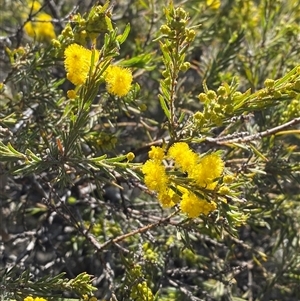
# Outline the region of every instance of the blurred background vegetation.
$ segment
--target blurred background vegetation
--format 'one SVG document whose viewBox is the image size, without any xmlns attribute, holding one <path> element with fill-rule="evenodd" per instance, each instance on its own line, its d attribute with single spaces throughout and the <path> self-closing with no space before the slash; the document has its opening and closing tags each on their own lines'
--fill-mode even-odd
<svg viewBox="0 0 300 301">
<path fill-rule="evenodd" d="M 40 169 L 33 166 L 26 170 L 23 165 L 0 157 L 0 250 L 0 293 L 2 300 L 27 296 L 33 290 L 48 299 L 54 295 L 72 298 L 79 297 L 81 293 L 62 291 L 48 279 L 63 272 L 70 279 L 84 272 L 93 275 L 93 284 L 97 289 L 94 293 L 99 300 L 153 300 L 150 294 L 132 294 L 138 283 L 145 282 L 157 300 L 258 301 L 300 301 L 300 271 L 300 174 L 299 125 L 252 140 L 251 147 L 241 142 L 239 146 L 214 143 L 220 137 L 239 138 L 271 129 L 299 117 L 300 107 L 300 88 L 284 99 L 247 104 L 220 126 L 212 125 L 198 135 L 213 138 L 193 144 L 194 151 L 200 152 L 222 149 L 227 169 L 236 176 L 240 202 L 236 206 L 249 217 L 247 221 L 229 234 L 226 220 L 212 215 L 205 219 L 183 221 L 177 216 L 173 219 L 165 219 L 169 211 L 163 210 L 152 196 L 146 193 L 142 183 L 125 173 L 108 176 L 104 171 L 88 170 L 76 160 L 73 165 L 61 166 L 55 161 L 59 153 L 56 139 L 67 127 L 66 110 L 66 92 L 72 85 L 62 80 L 65 76 L 62 60 L 54 57 L 50 39 L 35 41 L 24 28 L 37 17 L 28 2 L 0 0 L 0 81 L 5 84 L 0 95 L 0 142 L 5 145 L 9 143 L 22 154 L 31 149 L 47 163 Z M 212 91 L 226 83 L 241 92 L 254 93 L 264 87 L 266 79 L 278 79 L 300 64 L 300 7 L 298 1 L 268 0 L 254 1 L 232 0 L 190 0 L 186 1 L 174 1 L 174 5 L 183 7 L 190 14 L 189 27 L 196 26 L 196 39 L 190 46 L 186 60 L 191 63 L 191 68 L 179 78 L 177 86 L 177 109 L 188 116 L 203 108 L 197 97 L 203 90 L 203 81 Z M 116 156 L 131 151 L 135 153 L 137 162 L 145 162 L 150 144 L 159 145 L 167 133 L 162 126 L 166 120 L 158 101 L 159 87 L 163 65 L 157 40 L 160 26 L 166 21 L 163 10 L 167 2 L 156 0 L 119 0 L 112 3 L 112 22 L 122 32 L 129 22 L 131 30 L 116 59 L 123 65 L 133 68 L 136 93 L 134 101 L 115 102 L 110 96 L 104 94 L 105 88 L 101 86 L 90 113 L 91 125 L 83 128 L 78 139 L 81 149 L 74 151 L 78 157 L 90 154 Z M 97 1 L 43 0 L 39 11 L 50 15 L 57 37 L 73 14 L 88 12 Z M 84 229 L 95 236 L 100 244 L 152 223 L 158 223 L 152 229 L 108 245 L 100 251 Z M 38 285 L 26 286 L 29 280 L 33 283 L 44 278 Z"/>
</svg>

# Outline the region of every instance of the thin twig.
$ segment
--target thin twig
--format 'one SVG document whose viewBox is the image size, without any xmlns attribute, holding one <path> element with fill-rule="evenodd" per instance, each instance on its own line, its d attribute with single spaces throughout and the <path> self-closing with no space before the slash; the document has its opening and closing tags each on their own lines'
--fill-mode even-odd
<svg viewBox="0 0 300 301">
<path fill-rule="evenodd" d="M 115 244 L 129 237 L 146 232 L 158 226 L 167 222 L 180 211 L 179 210 L 178 208 L 177 210 L 165 218 L 162 219 L 156 222 L 137 229 L 128 233 L 119 236 L 113 239 L 111 239 L 102 244 L 99 244 L 99 243 L 93 235 L 89 233 L 85 233 L 90 242 L 96 247 L 97 251 L 101 251 L 111 244 Z"/>
<path fill-rule="evenodd" d="M 179 282 L 174 280 L 168 279 L 168 282 L 172 285 L 178 289 L 191 300 L 194 301 L 206 301 L 204 300 L 199 298 L 193 295 L 192 292 L 191 292 L 183 286 L 183 283 L 177 283 Z"/>
<path fill-rule="evenodd" d="M 222 137 L 220 138 L 214 138 L 208 137 L 207 136 L 206 141 L 217 144 L 218 145 L 223 145 L 235 143 L 249 142 L 251 141 L 260 139 L 267 136 L 275 134 L 285 129 L 295 125 L 300 124 L 300 117 L 296 118 L 292 120 L 279 126 L 269 129 L 265 131 L 261 132 L 251 135 L 243 137 L 241 137 L 229 140 L 222 140 L 221 142 Z"/>
</svg>

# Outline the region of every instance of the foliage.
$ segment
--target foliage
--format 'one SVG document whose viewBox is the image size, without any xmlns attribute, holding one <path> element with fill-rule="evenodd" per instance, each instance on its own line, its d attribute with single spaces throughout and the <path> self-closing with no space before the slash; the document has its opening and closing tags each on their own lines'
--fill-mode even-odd
<svg viewBox="0 0 300 301">
<path fill-rule="evenodd" d="M 0 151 L 0 226 L 2 259 L 0 273 L 1 300 L 85 300 L 158 300 L 162 301 L 179 300 L 299 300 L 300 269 L 299 176 L 300 73 L 299 56 L 300 11 L 298 1 L 267 0 L 245 1 L 194 0 L 182 2 L 144 1 L 121 1 L 117 3 L 89 1 L 2 1 L 3 13 L 1 18 Z"/>
</svg>

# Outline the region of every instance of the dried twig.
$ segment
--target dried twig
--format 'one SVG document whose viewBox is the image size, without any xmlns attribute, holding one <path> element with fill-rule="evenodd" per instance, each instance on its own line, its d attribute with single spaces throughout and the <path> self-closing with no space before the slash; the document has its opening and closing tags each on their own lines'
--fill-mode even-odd
<svg viewBox="0 0 300 301">
<path fill-rule="evenodd" d="M 180 211 L 178 209 L 168 216 L 156 222 L 137 229 L 125 234 L 119 236 L 113 239 L 111 239 L 102 244 L 99 244 L 99 243 L 95 237 L 87 231 L 84 232 L 85 236 L 95 247 L 97 252 L 101 251 L 107 247 L 112 244 L 115 244 L 129 237 L 134 235 L 143 233 L 163 224 L 167 222 Z"/>
<path fill-rule="evenodd" d="M 300 117 L 296 118 L 292 120 L 279 126 L 269 129 L 265 131 L 254 134 L 247 136 L 235 138 L 233 139 L 225 140 L 224 141 L 222 137 L 218 138 L 214 138 L 208 137 L 206 139 L 207 142 L 214 143 L 218 145 L 225 145 L 235 143 L 242 143 L 249 142 L 255 140 L 261 139 L 261 138 L 275 134 L 285 129 L 295 125 L 300 124 Z"/>
</svg>

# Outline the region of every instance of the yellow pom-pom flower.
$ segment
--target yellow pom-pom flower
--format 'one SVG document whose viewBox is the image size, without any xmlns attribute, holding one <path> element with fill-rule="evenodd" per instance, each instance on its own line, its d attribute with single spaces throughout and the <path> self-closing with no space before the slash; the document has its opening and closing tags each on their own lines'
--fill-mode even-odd
<svg viewBox="0 0 300 301">
<path fill-rule="evenodd" d="M 27 301 L 46 301 L 48 300 L 41 297 L 37 297 L 33 298 L 32 296 L 28 296 L 22 300 Z"/>
<path fill-rule="evenodd" d="M 163 192 L 167 190 L 168 178 L 166 174 L 165 167 L 159 161 L 155 160 L 149 160 L 147 161 L 146 161 L 142 168 L 142 172 L 145 174 L 145 178 L 144 178 L 146 186 L 151 190 L 158 192 Z"/>
<path fill-rule="evenodd" d="M 192 151 L 189 147 L 187 143 L 183 142 L 179 142 L 172 145 L 168 152 L 168 156 L 174 159 L 175 163 L 176 166 L 182 169 L 183 172 L 187 172 L 190 173 L 194 168 L 197 163 L 198 159 L 198 155 Z"/>
<path fill-rule="evenodd" d="M 84 84 L 88 76 L 91 67 L 93 51 L 92 51 L 74 43 L 74 44 L 69 45 L 66 49 L 64 53 L 65 57 L 64 65 L 67 72 L 67 76 L 68 80 L 72 82 L 75 85 L 79 85 Z M 94 51 L 94 64 L 96 64 L 99 58 L 99 54 L 98 51 Z"/>
<path fill-rule="evenodd" d="M 131 71 L 127 68 L 123 68 L 118 66 L 109 66 L 107 69 L 105 74 L 106 88 L 109 93 L 120 97 L 126 96 L 129 92 L 131 88 L 132 79 L 133 79 Z"/>
<path fill-rule="evenodd" d="M 195 218 L 199 216 L 201 214 L 207 215 L 211 212 L 216 209 L 216 204 L 213 202 L 210 203 L 203 199 L 198 198 L 194 193 L 190 192 L 187 192 L 182 195 L 182 198 L 180 204 L 181 211 L 185 213 L 191 218 Z"/>
<path fill-rule="evenodd" d="M 158 199 L 162 206 L 166 208 L 170 208 L 174 206 L 180 201 L 180 197 L 171 189 L 168 189 L 168 190 L 160 192 L 158 195 Z"/>
<path fill-rule="evenodd" d="M 38 1 L 34 0 L 33 1 L 29 1 L 28 4 L 28 6 L 27 6 L 32 13 L 36 13 L 40 10 L 42 6 L 41 5 Z"/>
<path fill-rule="evenodd" d="M 220 7 L 221 3 L 221 1 L 219 0 L 207 0 L 206 2 L 207 6 L 208 6 L 212 9 L 216 10 Z"/>
<path fill-rule="evenodd" d="M 164 149 L 160 147 L 151 146 L 151 149 L 148 154 L 149 154 L 149 158 L 155 160 L 159 160 L 159 161 L 163 160 L 164 156 Z"/>
<path fill-rule="evenodd" d="M 26 22 L 24 26 L 24 30 L 27 35 L 35 39 L 40 42 L 50 42 L 51 40 L 56 38 L 55 30 L 53 24 L 51 23 L 52 17 L 48 14 L 41 11 L 42 6 L 39 1 L 33 0 L 35 1 L 29 1 L 21 14 L 24 20 L 24 21 L 28 19 L 28 15 L 31 14 L 33 19 L 28 22 Z"/>
<path fill-rule="evenodd" d="M 218 154 L 214 153 L 207 155 L 200 159 L 199 163 L 197 165 L 189 176 L 195 180 L 198 185 L 204 188 L 212 190 L 216 187 L 217 184 L 216 179 L 220 177 L 221 176 L 224 169 L 224 163 Z"/>
<path fill-rule="evenodd" d="M 51 40 L 56 38 L 56 36 L 53 24 L 51 23 L 52 19 L 53 18 L 49 15 L 45 13 L 41 12 L 42 13 L 38 13 L 34 18 L 34 21 L 27 22 L 24 27 L 24 29 L 28 36 L 29 36 L 41 42 L 51 41 Z"/>
</svg>

